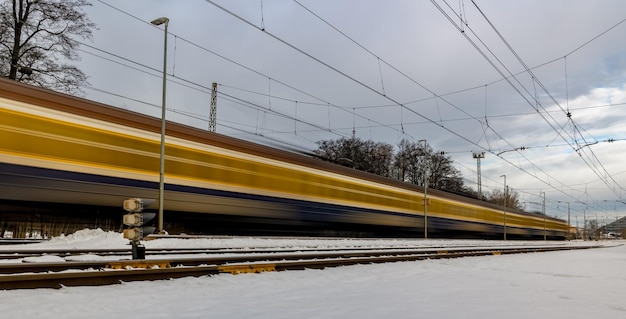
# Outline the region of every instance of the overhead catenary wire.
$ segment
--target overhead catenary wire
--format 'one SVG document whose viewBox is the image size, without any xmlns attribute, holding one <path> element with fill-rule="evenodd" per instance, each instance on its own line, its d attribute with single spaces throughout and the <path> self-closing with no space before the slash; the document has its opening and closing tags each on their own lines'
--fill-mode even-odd
<svg viewBox="0 0 626 319">
<path fill-rule="evenodd" d="M 343 106 L 344 110 L 347 108 L 353 110 L 356 108 L 353 106 Z M 441 124 L 446 121 L 442 119 L 441 119 L 437 122 L 440 124 Z M 268 81 L 272 81 L 273 80 L 269 77 L 268 76 Z M 400 125 L 402 125 L 404 121 L 400 121 Z M 435 96 L 433 98 L 437 99 L 437 95 L 433 95 Z M 401 106 L 401 110 L 404 110 L 404 107 Z M 388 125 L 384 125 L 384 126 L 392 128 Z M 297 103 L 305 103 L 303 102 L 297 101 L 299 102 Z M 328 104 L 325 105 L 331 104 L 327 102 L 326 103 Z M 321 103 L 319 104 L 323 105 L 325 104 Z M 353 111 L 353 116 L 355 115 Z M 366 119 L 369 121 L 370 121 L 370 119 Z M 268 96 L 271 96 L 269 93 Z M 330 125 L 327 127 L 330 128 Z M 268 98 L 271 99 L 272 97 Z M 401 103 L 400 103 L 401 105 L 403 104 Z M 425 122 L 428 123 L 428 121 Z M 244 65 L 239 65 L 242 66 Z M 383 94 L 385 93 L 384 91 Z M 359 116 L 361 115 L 356 115 Z M 467 117 L 470 118 L 472 117 Z M 330 123 L 330 118 L 329 121 Z"/>
<path fill-rule="evenodd" d="M 533 86 L 536 82 L 551 99 L 555 105 L 557 105 L 566 115 L 569 121 L 571 121 L 574 127 L 574 135 L 568 135 L 574 139 L 575 145 L 572 145 L 572 149 L 580 144 L 576 142 L 576 132 L 580 133 L 578 127 L 572 118 L 569 110 L 564 110 L 560 104 L 541 82 L 533 72 L 526 64 L 503 36 L 497 29 L 481 9 L 477 5 L 474 0 L 471 1 L 498 36 L 505 44 L 508 49 L 509 49 L 524 68 L 528 74 L 532 76 L 533 82 Z M 583 159 L 593 172 L 604 181 L 607 186 L 613 191 L 616 196 L 621 199 L 621 193 L 618 193 L 605 179 L 611 179 L 615 185 L 617 185 L 622 191 L 624 190 L 608 173 L 593 151 L 594 150 L 589 150 L 592 156 L 588 157 L 588 160 Z M 586 140 L 583 134 L 579 134 L 582 141 L 586 144 L 590 144 Z M 561 131 L 557 131 L 557 135 L 564 139 L 560 132 L 564 130 L 565 127 L 561 126 Z M 537 105 L 541 105 L 538 100 L 535 93 L 535 100 Z M 599 169 L 595 167 L 594 162 L 601 167 Z M 576 150 L 580 150 L 579 146 Z M 603 171 L 606 175 L 602 175 Z"/>
<path fill-rule="evenodd" d="M 357 45 L 370 54 L 377 58 L 380 63 L 381 60 L 393 69 L 422 88 L 429 92 L 433 94 L 436 102 L 437 94 L 435 93 L 401 71 L 394 66 L 381 59 L 379 56 L 375 54 L 364 46 L 356 41 L 352 38 L 334 26 L 329 22 L 325 20 L 311 10 L 306 7 L 300 3 L 296 0 L 293 1 L 312 14 L 323 22 L 342 35 Z M 475 117 L 470 115 L 463 110 L 459 108 L 455 105 L 444 99 L 441 99 L 469 116 L 481 124 L 481 126 L 487 128 L 502 140 L 506 142 L 510 147 L 515 147 L 492 128 L 488 126 L 479 119 Z M 527 158 L 525 159 L 535 167 L 540 170 L 544 173 L 549 176 L 546 172 L 541 169 L 531 161 Z M 425 117 L 421 114 L 413 112 L 423 117 L 433 124 L 437 124 L 432 120 Z M 390 99 L 391 100 L 403 108 L 407 106 Z M 404 135 L 404 126 L 401 120 L 401 128 Z M 439 125 L 450 132 L 453 132 L 447 128 L 442 125 Z M 462 26 L 460 27 L 456 26 L 461 30 L 462 34 L 464 32 Z M 501 74 L 503 78 L 507 78 L 502 72 Z M 471 143 L 478 146 L 482 148 L 483 147 L 475 143 Z M 384 91 L 382 93 L 383 96 L 387 97 Z M 459 16 L 460 20 L 463 21 L 465 20 Z M 493 153 L 490 149 L 486 150 Z M 494 56 L 496 55 L 489 50 Z M 521 167 L 514 165 L 515 166 L 521 169 Z M 549 181 L 546 185 L 550 185 Z M 509 70 L 509 74 L 513 75 L 512 74 Z M 486 134 L 483 134 L 486 139 Z M 233 14 L 232 11 L 228 13 Z M 506 80 L 510 82 L 509 78 Z M 380 91 L 376 93 L 381 94 Z M 504 65 L 501 61 L 500 64 Z M 536 175 L 534 176 L 539 179 Z"/>
<path fill-rule="evenodd" d="M 333 28 L 346 37 L 351 41 L 368 52 L 369 53 L 375 56 L 378 60 L 379 62 L 382 59 L 369 50 L 344 33 L 342 32 L 327 21 L 323 19 L 301 4 L 295 0 L 293 0 L 308 11 L 310 12 L 320 19 L 325 23 Z M 500 139 L 506 141 L 503 137 L 490 127 L 478 119 L 472 116 L 472 118 L 478 121 L 484 127 L 491 129 Z M 530 159 L 526 158 L 526 160 L 532 164 L 532 165 L 540 170 L 551 178 L 555 179 L 550 176 L 544 171 L 530 161 Z M 413 80 L 414 82 L 430 92 L 433 92 L 431 91 L 420 84 Z M 404 75 L 404 73 L 394 67 L 390 65 L 393 69 L 399 72 Z M 510 82 L 507 77 L 503 74 L 501 74 L 503 78 L 508 79 L 506 80 Z M 513 72 L 508 71 L 509 75 L 515 78 L 512 73 Z M 539 104 L 537 98 L 535 96 L 535 100 L 538 106 Z M 464 31 L 462 27 L 460 27 L 461 32 L 463 33 Z M 433 93 L 435 96 L 435 102 L 437 98 L 437 95 Z M 461 17 L 460 16 L 461 22 L 465 20 Z M 548 181 L 547 185 L 551 185 Z M 504 65 L 501 61 L 500 63 L 504 66 Z M 493 52 L 489 51 L 494 55 Z M 521 85 L 521 83 L 517 82 Z M 508 144 L 512 146 L 510 143 Z M 484 134 L 486 138 L 486 136 L 484 133 L 483 136 Z M 546 111 L 545 108 L 544 111 Z M 536 174 L 535 177 L 537 177 Z"/>
<path fill-rule="evenodd" d="M 529 91 L 525 87 L 493 52 L 473 31 L 469 26 L 465 26 L 465 29 L 458 25 L 440 5 L 435 0 L 431 0 L 431 2 L 448 20 L 460 33 L 480 54 L 501 76 L 528 104 L 534 108 L 537 112 L 555 132 L 560 135 L 563 140 L 569 143 L 562 135 L 562 130 L 560 131 L 555 128 L 553 122 L 560 126 L 556 120 L 550 122 L 536 106 L 543 107 L 535 97 L 531 95 Z M 485 52 L 480 48 L 476 42 L 469 37 L 468 33 L 473 34 L 481 44 L 502 67 L 508 73 L 508 77 Z M 569 197 L 569 194 L 565 193 L 559 188 L 554 187 L 549 181 L 551 179 L 558 180 L 552 177 L 535 165 L 535 167 L 540 170 L 549 177 L 548 181 L 538 179 L 551 187 Z M 524 91 L 532 96 L 529 98 L 521 92 Z M 536 81 L 536 76 L 532 75 L 533 81 Z M 591 168 L 593 167 L 586 161 L 584 162 Z M 450 5 L 444 0 L 444 1 L 451 10 Z M 539 83 L 542 88 L 547 91 L 543 85 Z M 563 186 L 566 186 L 562 182 L 558 182 Z M 514 84 L 513 81 L 519 85 L 519 87 Z M 532 99 L 535 103 L 531 103 Z M 525 70 L 528 70 L 527 65 Z"/>
<path fill-rule="evenodd" d="M 186 80 L 171 74 L 168 80 L 195 90 L 208 94 L 210 93 L 210 88 L 206 86 Z M 159 109 L 162 106 L 119 94 L 89 86 L 85 86 L 86 88 L 103 93 L 132 101 Z M 111 55 L 121 60 L 138 65 L 153 72 L 160 72 L 158 69 L 146 65 L 97 48 L 87 44 L 83 44 L 87 47 L 94 50 Z M 85 50 L 80 50 L 83 52 L 132 69 L 156 77 L 160 77 L 160 74 L 154 73 L 126 64 L 114 60 Z M 204 121 L 208 121 L 208 119 L 198 114 L 178 110 L 174 108 L 168 108 L 168 112 L 176 113 L 184 115 L 188 117 Z M 233 98 L 232 101 L 244 106 L 254 105 L 255 108 L 263 108 L 258 105 L 237 98 Z M 251 134 L 258 135 L 250 131 L 243 131 L 232 126 L 226 126 L 226 127 Z M 290 118 L 289 116 L 276 111 L 271 112 L 275 114 L 286 118 Z M 316 127 L 320 130 L 327 131 L 327 129 L 325 128 Z M 227 94 L 220 93 L 220 94 L 229 97 L 233 97 Z M 177 79 L 181 80 L 185 83 L 175 81 Z M 311 122 L 306 124 L 314 126 Z M 281 143 L 285 143 L 283 140 Z"/>
<path fill-rule="evenodd" d="M 246 125 L 241 124 L 228 121 L 229 120 L 224 120 L 218 125 L 246 134 L 260 136 L 275 144 L 280 144 L 282 148 L 284 148 L 302 153 L 308 153 L 310 149 L 303 148 L 287 141 L 280 140 L 272 137 L 267 134 L 282 134 L 288 132 L 276 131 L 269 131 L 264 134 L 256 133 L 250 130 L 245 130 L 241 127 Z M 90 86 L 85 86 L 85 88 L 110 95 L 125 99 L 155 108 L 156 111 L 161 108 L 161 105 L 151 103 L 112 92 Z M 172 108 L 167 108 L 168 112 L 176 113 L 195 119 L 203 121 L 208 121 L 208 117 L 193 113 L 179 110 Z M 230 122 L 232 125 L 223 124 L 225 122 Z"/>
<path fill-rule="evenodd" d="M 184 39 L 183 40 L 203 50 L 221 58 L 240 67 L 264 77 L 268 77 L 268 82 L 274 81 L 289 88 L 314 98 L 321 101 L 320 105 L 330 105 L 347 110 L 351 110 L 355 108 L 354 106 L 341 106 L 322 100 L 317 97 L 312 96 L 298 89 L 281 82 L 242 64 L 217 53 L 200 46 L 188 40 Z M 503 80 L 503 78 L 494 82 L 479 86 L 447 93 L 438 95 L 433 92 L 433 96 L 425 99 L 407 102 L 401 104 L 406 105 L 418 102 L 458 93 L 461 93 L 465 91 L 483 87 L 484 86 L 493 84 Z M 129 13 L 104 2 L 102 0 L 98 0 L 99 2 L 135 19 L 149 25 L 149 23 Z M 585 43 L 585 45 L 591 42 L 610 30 L 609 29 Z M 357 42 L 350 38 L 354 42 L 368 52 L 374 55 L 372 52 Z M 552 60 L 538 66 L 536 67 L 540 67 L 546 64 L 556 61 L 561 58 L 559 58 Z M 359 106 L 358 108 L 364 108 L 377 107 L 379 106 Z M 581 46 L 567 54 L 570 54 L 584 46 L 583 44 Z M 314 105 L 316 103 L 299 101 L 299 103 L 306 103 Z M 346 34 L 335 28 L 339 32 L 349 38 Z M 274 98 L 279 98 L 281 97 L 268 96 L 269 99 Z M 371 119 L 364 118 L 369 121 L 373 121 Z M 296 1 L 295 2 L 302 6 L 301 4 Z M 618 25 L 615 25 L 611 28 L 614 28 Z M 609 104 L 612 105 L 620 105 L 618 104 Z M 372 122 L 377 123 L 377 120 Z M 325 23 L 329 24 L 326 20 Z M 310 13 L 314 14 L 316 13 L 312 12 Z M 362 116 L 357 114 L 357 116 Z"/>
<path fill-rule="evenodd" d="M 310 10 L 297 1 L 295 0 L 294 1 L 317 17 L 325 23 L 330 26 L 337 31 L 362 48 L 369 53 L 375 56 L 379 62 L 380 64 L 381 59 L 380 57 L 376 55 L 366 48 L 344 33 L 342 32 L 327 21 L 321 18 L 321 17 Z M 543 107 L 539 101 L 537 96 L 535 92 L 535 96 L 534 99 L 537 106 L 541 106 L 543 108 Z M 508 68 L 507 70 L 509 74 L 509 75 L 515 79 L 515 77 L 512 72 L 508 71 Z M 502 73 L 503 78 L 507 80 L 508 82 L 508 77 L 503 74 Z M 533 74 L 533 84 L 535 83 L 536 79 Z M 543 84 L 539 83 L 545 91 L 547 91 L 543 85 Z M 403 126 L 403 121 L 401 121 L 401 126 L 403 131 L 404 131 Z M 557 101 L 551 95 L 552 100 L 555 102 Z M 524 86 L 518 81 L 519 85 L 523 88 Z M 463 17 L 460 17 L 461 21 L 464 21 Z M 549 112 L 545 109 L 543 109 L 545 113 Z M 485 122 L 487 122 L 487 118 L 485 115 Z M 529 67 L 525 65 L 525 66 L 528 71 Z M 553 121 L 558 125 L 559 125 L 557 121 Z M 383 90 L 383 95 L 387 95 L 386 94 Z M 504 66 L 504 65 L 501 61 L 500 64 Z M 436 101 L 437 97 L 435 94 L 435 99 Z M 526 160 L 530 162 L 529 158 Z M 464 11 L 464 5 L 463 7 L 463 13 Z M 462 28 L 461 26 L 461 31 L 463 32 Z M 473 117 L 471 117 L 477 120 L 479 120 Z M 551 124 L 547 121 L 551 126 L 553 124 Z M 548 185 L 552 185 L 549 182 Z M 494 55 L 493 52 L 489 51 Z M 537 166 L 533 164 L 536 168 Z M 526 92 L 528 92 L 525 88 Z M 562 132 L 563 128 L 561 128 Z"/>
<path fill-rule="evenodd" d="M 324 102 L 326 106 L 336 107 L 345 111 L 351 109 L 347 107 L 341 107 L 307 93 L 285 83 L 272 78 L 262 73 L 217 53 L 200 46 L 193 42 L 178 36 L 176 37 L 182 41 L 188 43 L 191 45 L 224 59 L 229 62 L 239 66 L 249 71 L 264 77 L 267 77 L 269 81 L 273 80 L 278 83 L 295 91 L 318 100 Z M 136 16 L 129 13 L 107 3 L 101 0 L 97 1 L 105 5 L 126 15 L 144 23 L 149 24 L 148 22 L 144 21 Z M 393 129 L 393 127 L 386 125 L 374 120 L 367 118 L 363 118 L 371 122 L 378 123 Z M 362 116 L 354 112 L 354 107 L 352 107 L 352 115 L 362 117 Z M 124 58 L 120 56 L 116 57 L 126 60 L 129 60 Z M 155 69 L 145 66 L 150 69 Z M 90 46 L 94 49 L 96 47 Z"/>
<path fill-rule="evenodd" d="M 356 116 L 365 120 L 374 122 L 395 130 L 392 126 L 383 124 L 380 122 L 370 118 L 367 118 L 357 113 L 352 112 L 353 107 L 343 107 L 335 104 L 313 95 L 277 79 L 271 77 L 263 73 L 245 65 L 200 45 L 183 37 L 177 36 L 177 39 L 201 50 L 207 52 L 246 70 L 258 75 L 266 78 L 270 81 L 272 81 L 299 93 L 321 102 L 326 106 L 336 108 L 344 112 L 349 113 L 353 116 Z M 99 2 L 119 12 L 143 23 L 150 25 L 150 23 L 136 16 L 109 4 L 101 0 L 96 0 Z M 326 131 L 331 131 L 330 126 Z"/>
<path fill-rule="evenodd" d="M 250 21 L 227 9 L 211 0 L 204 0 L 226 13 L 269 36 L 279 42 L 306 56 L 322 65 L 339 74 L 356 83 L 370 91 L 383 97 L 432 123 L 441 127 L 436 121 L 424 115 L 409 108 L 407 108 L 401 103 L 388 95 L 384 95 L 379 91 L 357 79 L 321 60 L 309 53 L 284 40 L 280 37 L 270 32 L 266 29 L 263 30 Z M 484 148 L 469 139 L 461 133 L 454 131 L 447 127 L 443 126 L 442 128 L 452 134 L 465 141 L 482 149 Z M 504 159 L 505 161 L 521 170 L 521 171 L 533 176 L 547 185 L 551 185 L 550 180 L 545 180 L 525 169 L 514 164 L 506 159 Z M 542 170 L 543 174 L 544 173 L 552 179 L 557 180 L 548 174 Z M 565 186 L 562 182 L 561 184 Z M 532 162 L 528 159 L 529 162 Z"/>
<path fill-rule="evenodd" d="M 496 33 L 501 40 L 524 68 L 528 74 L 532 76 L 534 85 L 535 81 L 551 99 L 554 104 L 558 106 L 572 123 L 574 123 L 574 119 L 572 119 L 569 110 L 565 110 L 538 78 L 504 37 L 486 15 L 475 2 L 474 0 L 472 2 L 482 16 Z M 587 164 L 597 176 L 601 178 L 617 197 L 621 199 L 622 194 L 615 189 L 615 185 L 624 192 L 624 188 L 617 183 L 610 175 L 592 150 L 590 150 L 591 156 L 589 159 L 594 161 L 600 168 L 593 167 L 585 160 Z M 580 135 L 584 143 L 589 143 L 581 133 Z M 614 184 L 614 185 L 609 185 L 608 180 L 610 179 Z M 565 138 L 558 132 L 556 133 L 565 140 Z M 538 99 L 535 99 L 538 105 L 540 105 Z M 577 148 L 573 145 L 571 145 L 573 149 Z"/>
</svg>

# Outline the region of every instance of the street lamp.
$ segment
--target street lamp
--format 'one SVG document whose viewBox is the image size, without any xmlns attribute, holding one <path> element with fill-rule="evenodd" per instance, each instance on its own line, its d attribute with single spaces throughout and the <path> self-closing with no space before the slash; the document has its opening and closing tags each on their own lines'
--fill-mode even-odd
<svg viewBox="0 0 626 319">
<path fill-rule="evenodd" d="M 547 239 L 546 228 L 546 221 L 545 204 L 545 192 L 541 192 L 542 196 L 542 210 L 544 222 L 544 241 L 548 240 Z"/>
<path fill-rule="evenodd" d="M 583 235 L 583 240 L 587 241 L 587 228 L 586 213 L 586 209 L 583 209 L 583 218 L 584 222 Z"/>
<path fill-rule="evenodd" d="M 167 31 L 169 20 L 167 17 L 161 17 L 150 22 L 156 26 L 164 24 L 164 46 L 163 73 L 162 96 L 162 104 L 161 127 L 160 156 L 160 164 L 159 187 L 159 194 L 158 229 L 157 227 L 159 233 L 163 233 L 163 213 L 164 181 L 164 162 L 165 140 L 166 104 L 166 78 L 167 56 Z"/>
<path fill-rule="evenodd" d="M 507 189 L 508 191 L 506 180 L 506 175 L 499 176 L 504 178 L 504 238 L 505 242 L 507 240 L 506 225 L 506 218 L 507 200 Z"/>
<path fill-rule="evenodd" d="M 424 150 L 423 148 L 424 154 L 424 204 L 424 239 L 428 239 L 428 225 L 427 204 L 428 204 L 427 200 L 428 180 L 427 175 L 428 171 L 426 157 L 426 153 L 427 141 L 426 139 L 422 139 L 417 142 L 423 142 L 424 144 Z"/>
<path fill-rule="evenodd" d="M 568 207 L 568 222 L 567 239 L 570 240 L 570 230 L 571 226 L 570 219 L 570 202 L 566 202 Z M 558 201 L 560 203 L 565 201 Z"/>
</svg>

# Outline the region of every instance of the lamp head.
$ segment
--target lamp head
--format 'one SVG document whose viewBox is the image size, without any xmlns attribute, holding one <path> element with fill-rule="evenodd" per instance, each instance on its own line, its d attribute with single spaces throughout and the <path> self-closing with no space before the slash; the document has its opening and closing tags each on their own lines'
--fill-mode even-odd
<svg viewBox="0 0 626 319">
<path fill-rule="evenodd" d="M 165 24 L 167 26 L 169 19 L 166 17 L 161 17 L 156 19 L 152 21 L 151 20 L 151 24 L 155 25 L 159 26 L 157 25 Z"/>
</svg>

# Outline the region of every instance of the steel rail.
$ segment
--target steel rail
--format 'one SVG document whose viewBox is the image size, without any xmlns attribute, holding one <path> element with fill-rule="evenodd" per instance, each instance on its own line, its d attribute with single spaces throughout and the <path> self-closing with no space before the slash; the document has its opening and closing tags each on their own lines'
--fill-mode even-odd
<svg viewBox="0 0 626 319">
<path fill-rule="evenodd" d="M 374 247 L 370 246 L 336 247 L 321 248 L 311 247 L 289 248 L 250 247 L 242 248 L 146 248 L 146 256 L 167 255 L 196 254 L 238 254 L 271 253 L 312 252 L 353 251 L 371 251 L 387 249 L 404 250 L 456 248 L 460 249 L 465 248 L 485 247 L 474 245 L 466 245 L 448 246 L 440 245 L 438 246 L 384 246 Z M 48 256 L 56 256 L 63 257 L 85 255 L 110 256 L 131 256 L 131 248 L 123 249 L 29 249 L 13 250 L 9 251 L 0 249 L 0 260 L 5 259 L 17 259 L 29 257 Z M 524 247 L 524 245 L 517 245 L 512 244 L 504 246 L 493 246 L 496 247 Z M 557 246 L 560 244 L 542 244 L 541 247 L 546 247 Z M 536 244 L 528 247 L 539 247 Z"/>
<path fill-rule="evenodd" d="M 353 249 L 352 248 L 327 250 L 323 249 L 309 251 L 296 249 L 286 251 L 282 250 L 262 251 L 252 250 L 244 254 L 229 254 L 232 252 L 225 252 L 220 255 L 203 256 L 198 252 L 196 257 L 187 257 L 163 259 L 151 258 L 147 261 L 154 263 L 168 263 L 172 266 L 194 266 L 202 264 L 222 264 L 236 262 L 252 262 L 270 260 L 320 259 L 329 258 L 375 257 L 389 255 L 413 255 L 418 254 L 431 255 L 444 254 L 448 252 L 456 253 L 482 251 L 511 251 L 516 252 L 520 249 L 528 248 L 537 251 L 544 249 L 569 249 L 568 246 L 539 246 L 527 247 L 519 246 L 505 247 L 494 247 L 421 247 L 409 249 L 399 248 Z M 0 274 L 11 274 L 23 272 L 56 272 L 70 269 L 81 270 L 106 268 L 113 260 L 101 260 L 99 261 L 72 261 L 50 262 L 29 262 L 0 264 Z M 128 259 L 122 259 L 118 260 L 132 262 Z"/>
<path fill-rule="evenodd" d="M 258 254 L 241 256 L 229 256 L 193 258 L 133 260 L 78 262 L 28 263 L 0 264 L 0 289 L 47 288 L 57 288 L 67 286 L 88 286 L 105 285 L 142 280 L 157 280 L 224 273 L 241 273 L 309 269 L 319 269 L 338 266 L 420 260 L 523 253 L 598 248 L 604 246 L 559 246 L 547 247 L 509 247 L 467 248 L 459 249 L 453 248 L 418 250 L 394 250 L 337 252 L 327 253 Z"/>
</svg>

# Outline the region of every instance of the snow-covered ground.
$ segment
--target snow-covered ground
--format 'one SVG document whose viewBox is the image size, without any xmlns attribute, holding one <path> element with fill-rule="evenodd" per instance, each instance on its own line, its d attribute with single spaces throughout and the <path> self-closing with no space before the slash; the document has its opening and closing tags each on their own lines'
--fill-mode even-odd
<svg viewBox="0 0 626 319">
<path fill-rule="evenodd" d="M 122 317 L 143 318 L 433 318 L 616 318 L 626 316 L 626 301 L 623 297 L 626 285 L 626 248 L 621 241 L 610 241 L 606 248 L 556 252 L 393 263 L 387 264 L 350 266 L 320 270 L 309 270 L 240 275 L 223 274 L 212 276 L 149 282 L 134 282 L 102 287 L 67 287 L 55 290 L 49 289 L 0 291 L 0 312 L 3 318 L 108 318 Z M 445 246 L 483 245 L 485 241 L 407 240 L 368 240 L 217 238 L 213 239 L 162 239 L 145 242 L 147 248 L 174 247 L 192 248 L 299 247 L 362 247 L 438 245 Z M 0 251 L 49 248 L 123 248 L 129 246 L 120 234 L 91 229 L 68 236 L 55 238 L 46 243 L 16 246 L 0 246 Z M 489 242 L 489 244 L 525 245 L 529 242 Z"/>
</svg>

